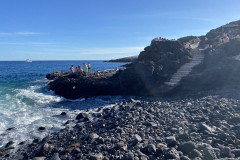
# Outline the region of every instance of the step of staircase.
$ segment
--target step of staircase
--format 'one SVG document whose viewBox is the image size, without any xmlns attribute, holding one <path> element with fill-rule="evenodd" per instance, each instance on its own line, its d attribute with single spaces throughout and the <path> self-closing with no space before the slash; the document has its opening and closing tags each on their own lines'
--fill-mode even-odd
<svg viewBox="0 0 240 160">
<path fill-rule="evenodd" d="M 176 73 L 174 73 L 170 80 L 168 82 L 164 82 L 166 83 L 164 84 L 172 87 L 175 86 L 180 82 L 182 78 L 186 76 L 191 72 L 193 67 L 195 67 L 195 66 L 200 64 L 204 58 L 204 54 L 199 51 L 199 49 L 196 49 L 192 51 L 193 55 L 193 56 L 192 60 L 188 63 L 187 63 L 180 67 Z"/>
</svg>

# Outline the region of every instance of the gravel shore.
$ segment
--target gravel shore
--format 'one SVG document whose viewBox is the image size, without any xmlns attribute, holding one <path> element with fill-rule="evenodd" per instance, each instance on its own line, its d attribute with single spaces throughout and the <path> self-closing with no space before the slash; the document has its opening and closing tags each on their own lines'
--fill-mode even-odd
<svg viewBox="0 0 240 160">
<path fill-rule="evenodd" d="M 210 95 L 191 98 L 174 98 L 138 100 L 132 99 L 130 101 L 113 104 L 112 107 L 104 108 L 98 108 L 87 113 L 83 112 L 78 114 L 74 120 L 66 122 L 66 127 L 60 131 L 50 135 L 43 139 L 36 139 L 29 145 L 22 145 L 15 154 L 8 154 L 8 150 L 11 149 L 11 143 L 4 149 L 0 149 L 0 156 L 5 159 L 61 160 L 79 159 L 102 160 L 146 160 L 169 159 L 185 160 L 192 159 L 196 160 L 227 159 L 240 159 L 240 102 L 236 92 L 232 96 Z"/>
</svg>

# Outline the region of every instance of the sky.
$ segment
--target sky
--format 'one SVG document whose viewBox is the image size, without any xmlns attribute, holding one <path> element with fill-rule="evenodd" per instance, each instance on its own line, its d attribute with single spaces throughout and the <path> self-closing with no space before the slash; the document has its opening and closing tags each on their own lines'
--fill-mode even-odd
<svg viewBox="0 0 240 160">
<path fill-rule="evenodd" d="M 210 30 L 230 22 L 235 21 L 240 19 L 240 0 L 170 0 L 92 0 L 0 0 L 0 61 L 10 61 L 30 59 L 35 60 L 106 60 L 129 56 L 137 55 L 144 50 L 144 47 L 148 46 L 153 38 L 161 36 L 170 39 L 176 39 L 184 36 L 193 35 L 197 36 L 206 34 Z"/>
</svg>

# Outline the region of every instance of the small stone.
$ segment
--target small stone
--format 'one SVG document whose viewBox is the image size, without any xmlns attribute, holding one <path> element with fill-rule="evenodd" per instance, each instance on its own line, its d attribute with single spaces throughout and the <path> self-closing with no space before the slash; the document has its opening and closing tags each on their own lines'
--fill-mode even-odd
<svg viewBox="0 0 240 160">
<path fill-rule="evenodd" d="M 231 149 L 228 147 L 225 147 L 221 148 L 221 153 L 220 151 L 221 157 L 225 158 L 226 157 L 231 157 Z"/>
<path fill-rule="evenodd" d="M 178 144 L 176 140 L 175 136 L 169 136 L 171 137 L 166 137 L 166 142 L 168 146 L 169 147 L 173 147 Z"/>
<path fill-rule="evenodd" d="M 95 133 L 91 133 L 89 136 L 90 141 L 91 140 L 94 140 L 100 137 Z"/>
<path fill-rule="evenodd" d="M 184 143 L 179 145 L 178 148 L 179 151 L 183 152 L 183 154 L 187 155 L 191 152 L 196 148 L 196 144 L 191 141 L 187 142 Z"/>
<path fill-rule="evenodd" d="M 124 145 L 124 143 L 122 142 L 120 142 L 116 144 L 114 148 L 117 150 L 121 149 Z"/>
<path fill-rule="evenodd" d="M 135 136 L 134 134 L 133 140 L 133 144 L 136 145 L 136 144 L 141 142 L 142 140 L 142 139 L 137 133 Z"/>
<path fill-rule="evenodd" d="M 160 147 L 156 149 L 156 155 L 159 157 L 161 157 L 163 154 L 164 153 L 162 148 Z"/>
<path fill-rule="evenodd" d="M 156 148 L 154 144 L 149 144 L 148 147 L 148 153 L 153 154 L 157 153 L 156 152 Z"/>
<path fill-rule="evenodd" d="M 214 129 L 206 124 L 204 123 L 200 123 L 200 129 L 204 131 L 206 130 L 206 131 L 210 132 L 214 132 Z"/>
<path fill-rule="evenodd" d="M 203 151 L 205 156 L 204 157 L 204 158 L 209 159 L 217 159 L 217 157 L 214 149 L 210 147 L 204 147 Z"/>
<path fill-rule="evenodd" d="M 240 149 L 233 149 L 232 152 L 235 156 L 235 158 L 236 158 L 240 157 Z"/>
<path fill-rule="evenodd" d="M 34 157 L 33 160 L 45 160 L 47 158 L 45 157 Z"/>
<path fill-rule="evenodd" d="M 103 155 L 100 153 L 96 154 L 90 154 L 89 156 L 89 160 L 102 160 L 103 159 Z"/>
<path fill-rule="evenodd" d="M 51 159 L 52 160 L 61 160 L 59 157 L 59 153 L 54 153 L 54 154 Z"/>
<path fill-rule="evenodd" d="M 131 152 L 129 152 L 123 156 L 122 160 L 134 160 L 134 154 Z"/>
<path fill-rule="evenodd" d="M 32 157 L 40 156 L 44 156 L 45 155 L 53 150 L 53 146 L 52 146 L 47 143 L 45 143 L 43 144 L 35 150 L 34 151 L 31 156 Z"/>
<path fill-rule="evenodd" d="M 188 154 L 191 159 L 193 159 L 197 157 L 202 157 L 202 156 L 201 152 L 196 149 L 195 149 Z"/>
<path fill-rule="evenodd" d="M 186 156 L 182 156 L 181 155 L 180 160 L 192 160 Z"/>
</svg>

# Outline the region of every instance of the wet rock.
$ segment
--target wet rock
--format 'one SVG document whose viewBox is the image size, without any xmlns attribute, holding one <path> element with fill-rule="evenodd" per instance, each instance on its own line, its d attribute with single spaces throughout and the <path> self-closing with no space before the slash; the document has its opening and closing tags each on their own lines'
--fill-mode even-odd
<svg viewBox="0 0 240 160">
<path fill-rule="evenodd" d="M 47 129 L 44 127 L 39 127 L 38 129 L 39 131 L 43 131 Z"/>
<path fill-rule="evenodd" d="M 89 115 L 86 113 L 80 113 L 76 116 L 76 120 L 82 121 L 86 122 L 84 121 L 90 121 Z"/>
<path fill-rule="evenodd" d="M 48 144 L 49 143 L 45 143 L 43 144 L 32 153 L 31 157 L 44 156 L 53 150 L 54 147 Z"/>
<path fill-rule="evenodd" d="M 23 141 L 18 144 L 19 145 L 23 145 L 27 142 Z"/>
<path fill-rule="evenodd" d="M 66 112 L 62 112 L 60 115 L 64 116 L 68 114 Z"/>
<path fill-rule="evenodd" d="M 14 143 L 13 141 L 9 141 L 5 146 L 5 148 L 7 148 L 11 147 Z"/>
<path fill-rule="evenodd" d="M 6 130 L 8 131 L 15 130 L 17 128 L 15 127 L 11 127 Z"/>
</svg>

